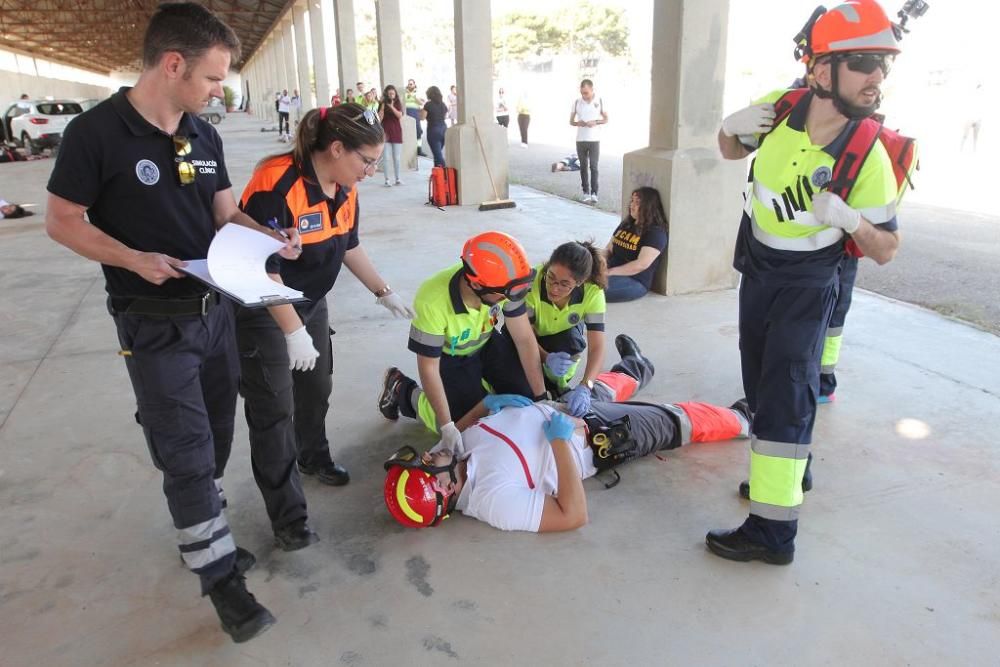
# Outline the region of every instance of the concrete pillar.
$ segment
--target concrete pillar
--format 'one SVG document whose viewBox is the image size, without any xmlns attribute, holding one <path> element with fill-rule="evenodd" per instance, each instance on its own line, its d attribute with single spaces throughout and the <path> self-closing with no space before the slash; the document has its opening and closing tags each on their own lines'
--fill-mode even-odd
<svg viewBox="0 0 1000 667">
<path fill-rule="evenodd" d="M 337 38 L 337 54 L 339 79 L 342 96 L 346 95 L 346 89 L 354 87 L 358 77 L 357 52 L 354 17 L 353 0 L 333 0 L 335 29 Z M 355 90 L 355 95 L 359 94 Z"/>
<path fill-rule="evenodd" d="M 654 280 L 652 289 L 663 294 L 678 294 L 735 287 L 738 277 L 731 265 L 746 175 L 746 162 L 722 159 L 715 138 L 721 124 L 726 54 L 729 0 L 660 0 L 654 3 L 649 147 L 626 154 L 623 159 L 622 210 L 627 210 L 631 192 L 639 186 L 654 186 L 661 195 L 670 230 L 668 250 Z M 610 122 L 628 122 L 623 109 L 616 118 L 612 109 Z"/>
<path fill-rule="evenodd" d="M 454 0 L 455 52 L 458 90 L 460 98 L 458 124 L 447 130 L 445 152 L 447 165 L 458 169 L 458 188 L 460 205 L 474 205 L 496 198 L 473 125 L 473 116 L 476 120 L 494 182 L 500 198 L 508 198 L 508 150 L 506 129 L 493 122 L 492 85 L 492 51 L 490 5 L 477 0 Z"/>
<path fill-rule="evenodd" d="M 316 106 L 313 99 L 306 35 L 305 15 L 306 9 L 304 2 L 297 2 L 293 7 L 292 11 L 295 39 L 298 81 L 298 87 L 301 98 L 302 114 Z"/>
<path fill-rule="evenodd" d="M 403 133 L 403 141 L 401 163 L 412 169 L 417 167 L 416 121 L 405 114 L 405 105 L 402 100 L 405 87 L 403 75 L 403 58 L 402 51 L 400 5 L 399 0 L 379 0 L 376 5 L 377 32 L 379 53 L 380 75 L 383 86 L 392 84 L 396 88 L 403 110 L 403 115 L 400 121 Z M 382 165 L 387 167 L 387 162 L 383 158 Z"/>
<path fill-rule="evenodd" d="M 332 96 L 329 79 L 330 68 L 327 58 L 325 19 L 322 4 L 319 0 L 314 0 L 308 5 L 311 42 L 313 61 L 313 72 L 315 80 L 316 106 L 328 106 Z"/>
<path fill-rule="evenodd" d="M 293 37 L 292 22 L 288 18 L 288 13 L 283 20 L 282 18 L 280 35 L 285 67 L 284 74 L 284 81 L 281 87 L 288 90 L 290 96 L 298 84 L 298 78 Z"/>
<path fill-rule="evenodd" d="M 278 45 L 276 35 L 272 32 L 269 39 L 268 45 L 269 73 L 270 81 L 265 91 L 266 97 L 265 102 L 267 105 L 267 116 L 276 126 L 277 122 L 277 116 L 274 105 L 275 93 L 280 92 L 280 63 Z"/>
</svg>

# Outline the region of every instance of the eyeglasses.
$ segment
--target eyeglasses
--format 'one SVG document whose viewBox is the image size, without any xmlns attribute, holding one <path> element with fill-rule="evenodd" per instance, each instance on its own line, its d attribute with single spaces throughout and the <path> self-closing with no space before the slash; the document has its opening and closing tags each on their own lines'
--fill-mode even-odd
<svg viewBox="0 0 1000 667">
<path fill-rule="evenodd" d="M 381 162 L 381 157 L 374 159 L 366 156 L 357 149 L 352 149 L 352 151 L 358 155 L 362 160 L 364 164 L 364 169 L 367 174 L 372 175 L 376 172 Z"/>
<path fill-rule="evenodd" d="M 573 290 L 577 285 L 577 281 L 559 280 L 551 270 L 547 270 L 545 276 L 545 280 L 548 287 L 556 287 L 562 290 Z"/>
<path fill-rule="evenodd" d="M 185 186 L 194 183 L 196 178 L 196 170 L 192 162 L 183 158 L 191 153 L 192 147 L 189 139 L 182 135 L 171 135 L 173 145 L 178 178 L 180 186 Z"/>
<path fill-rule="evenodd" d="M 893 54 L 875 53 L 856 53 L 847 55 L 843 59 L 849 71 L 870 75 L 877 69 L 881 69 L 884 77 L 888 75 L 893 63 L 895 57 Z"/>
</svg>

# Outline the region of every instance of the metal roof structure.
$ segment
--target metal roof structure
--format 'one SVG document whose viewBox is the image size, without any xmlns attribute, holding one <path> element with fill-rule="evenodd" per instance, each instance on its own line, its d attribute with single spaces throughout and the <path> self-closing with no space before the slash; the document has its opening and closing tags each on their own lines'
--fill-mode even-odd
<svg viewBox="0 0 1000 667">
<path fill-rule="evenodd" d="M 162 0 L 0 0 L 0 48 L 6 48 L 55 62 L 105 74 L 115 70 L 141 70 L 141 46 L 145 27 Z M 242 44 L 243 60 L 232 63 L 233 69 L 240 70 L 247 57 L 254 52 L 279 18 L 295 0 L 200 0 L 202 4 L 216 13 L 235 31 Z"/>
</svg>

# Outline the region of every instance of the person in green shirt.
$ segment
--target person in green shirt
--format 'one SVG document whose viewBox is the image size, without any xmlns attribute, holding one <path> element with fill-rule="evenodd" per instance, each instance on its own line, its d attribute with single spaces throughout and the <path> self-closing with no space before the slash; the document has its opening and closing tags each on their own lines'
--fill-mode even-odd
<svg viewBox="0 0 1000 667">
<path fill-rule="evenodd" d="M 388 420 L 397 420 L 400 415 L 421 420 L 431 430 L 441 434 L 441 445 L 458 454 L 463 450 L 461 435 L 455 423 L 491 392 L 518 395 L 524 405 L 546 397 L 538 346 L 531 329 L 524 301 L 536 276 L 520 243 L 508 234 L 492 231 L 471 237 L 463 248 L 462 261 L 437 273 L 421 285 L 414 300 L 415 317 L 411 325 L 408 348 L 416 354 L 420 385 L 393 366 L 386 371 L 378 404 L 379 411 Z"/>
</svg>

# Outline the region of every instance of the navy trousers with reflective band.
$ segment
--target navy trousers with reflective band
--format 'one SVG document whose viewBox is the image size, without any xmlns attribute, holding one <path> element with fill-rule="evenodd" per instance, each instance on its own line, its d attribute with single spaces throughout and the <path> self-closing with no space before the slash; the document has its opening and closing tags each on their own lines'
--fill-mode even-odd
<svg viewBox="0 0 1000 667">
<path fill-rule="evenodd" d="M 237 343 L 240 357 L 240 392 L 244 398 L 244 408 L 249 431 L 252 473 L 263 498 L 273 529 L 281 528 L 307 515 L 306 503 L 296 463 L 297 453 L 294 421 L 295 409 L 293 393 L 294 376 L 302 373 L 290 370 L 284 335 L 267 309 L 238 308 L 236 316 Z"/>
<path fill-rule="evenodd" d="M 225 300 L 203 316 L 158 317 L 114 315 L 121 348 L 131 353 L 124 357 L 137 401 L 137 418 L 142 426 L 153 463 L 163 474 L 163 489 L 174 525 L 178 532 L 180 550 L 187 566 L 200 576 L 203 594 L 233 570 L 235 547 L 214 480 L 220 477 L 231 448 L 237 392 L 238 370 L 232 307 Z"/>
<path fill-rule="evenodd" d="M 329 399 L 332 391 L 333 355 L 330 324 L 326 299 L 322 298 L 306 304 L 296 304 L 296 309 L 307 330 L 319 355 L 312 371 L 297 371 L 293 373 L 294 384 L 293 388 L 295 411 L 294 425 L 298 460 L 308 466 L 320 466 L 332 461 L 326 430 L 326 420 L 329 409 Z"/>
<path fill-rule="evenodd" d="M 786 445 L 797 451 L 788 457 L 801 459 L 808 453 L 819 388 L 819 363 L 826 329 L 837 295 L 837 284 L 822 288 L 777 287 L 765 285 L 744 273 L 740 289 L 740 353 L 745 394 L 754 417 L 752 431 L 753 446 L 759 443 L 772 449 Z M 774 550 L 787 551 L 794 549 L 798 507 L 790 501 L 754 506 L 755 487 L 751 473 L 751 516 L 742 528 L 754 539 Z M 777 480 L 765 479 L 770 489 L 776 484 L 784 488 L 785 498 L 792 498 L 797 484 L 801 498 L 801 472 Z M 761 514 L 781 515 L 781 521 Z"/>
<path fill-rule="evenodd" d="M 837 382 L 835 374 L 835 367 L 839 359 L 840 346 L 847 315 L 851 305 L 853 293 L 858 267 L 858 257 L 845 256 L 841 269 L 839 284 L 839 293 L 826 334 L 828 340 L 826 346 L 834 342 L 828 339 L 836 338 L 836 350 L 832 358 L 831 363 L 827 364 L 828 351 L 824 349 L 824 361 L 821 368 L 820 383 L 820 395 L 829 396 L 835 393 Z"/>
</svg>

